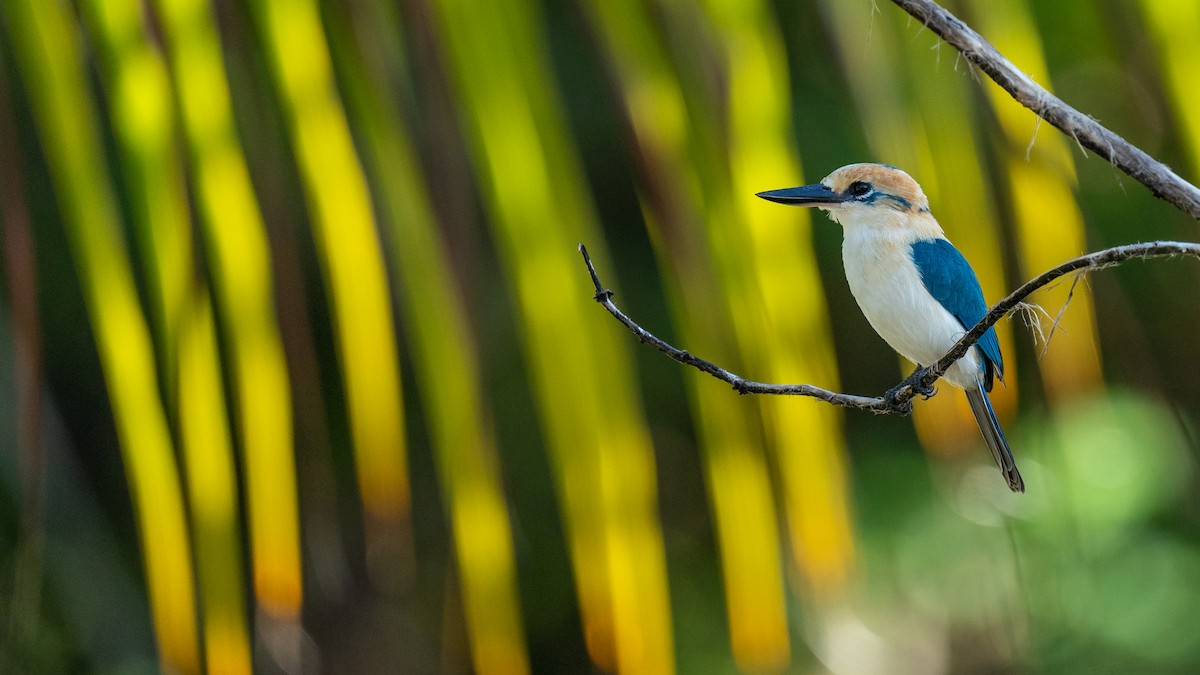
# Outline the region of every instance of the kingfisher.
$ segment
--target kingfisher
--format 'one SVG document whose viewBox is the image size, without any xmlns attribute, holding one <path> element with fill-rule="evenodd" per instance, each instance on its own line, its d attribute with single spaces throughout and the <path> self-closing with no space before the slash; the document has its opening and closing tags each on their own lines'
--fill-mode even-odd
<svg viewBox="0 0 1200 675">
<path fill-rule="evenodd" d="M 817 184 L 760 192 L 757 196 L 777 203 L 820 209 L 843 228 L 842 260 L 850 290 L 871 326 L 899 354 L 921 367 L 935 363 L 971 328 L 983 318 L 988 310 L 977 276 L 963 255 L 950 242 L 929 209 L 928 199 L 917 182 L 904 171 L 886 164 L 860 163 L 840 167 Z M 964 391 L 980 431 L 1011 491 L 1024 493 L 1024 484 L 988 396 L 995 378 L 1003 382 L 1003 360 L 995 330 L 990 328 L 974 346 L 945 372 L 944 379 Z"/>
</svg>

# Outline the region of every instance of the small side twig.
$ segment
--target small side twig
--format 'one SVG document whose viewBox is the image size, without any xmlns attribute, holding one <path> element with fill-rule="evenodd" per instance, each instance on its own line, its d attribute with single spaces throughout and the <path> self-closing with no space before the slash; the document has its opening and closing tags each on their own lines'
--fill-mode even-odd
<svg viewBox="0 0 1200 675">
<path fill-rule="evenodd" d="M 1061 321 L 1073 299 L 1076 288 L 1080 281 L 1089 270 L 1084 270 L 1075 273 L 1066 298 L 1053 320 L 1050 330 L 1043 343 L 1043 348 L 1041 354 L 1044 357 L 1048 351 L 1050 342 L 1056 332 L 1060 330 Z M 1065 329 L 1062 329 L 1065 334 Z"/>
<path fill-rule="evenodd" d="M 1177 256 L 1187 256 L 1200 259 L 1200 244 L 1168 241 L 1161 241 L 1113 247 L 1075 258 L 1050 269 L 1027 282 L 990 308 L 986 315 L 957 342 L 954 347 L 935 363 L 927 367 L 920 368 L 890 391 L 891 395 L 886 397 L 870 397 L 836 392 L 809 384 L 772 384 L 753 381 L 735 374 L 715 364 L 669 344 L 640 326 L 620 310 L 612 300 L 613 292 L 603 286 L 584 245 L 578 244 L 595 288 L 594 299 L 638 338 L 679 362 L 696 368 L 731 385 L 739 394 L 795 395 L 816 398 L 835 405 L 881 413 L 908 413 L 911 409 L 911 400 L 929 388 L 999 320 L 1022 305 L 1028 296 L 1067 274 L 1095 271 L 1137 258 L 1143 259 Z"/>
</svg>

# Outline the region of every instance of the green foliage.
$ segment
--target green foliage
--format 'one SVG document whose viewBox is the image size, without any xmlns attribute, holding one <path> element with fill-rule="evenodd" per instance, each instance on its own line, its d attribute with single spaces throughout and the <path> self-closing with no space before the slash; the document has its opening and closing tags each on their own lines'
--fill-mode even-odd
<svg viewBox="0 0 1200 675">
<path fill-rule="evenodd" d="M 994 398 L 1029 488 L 1013 496 L 991 465 L 957 391 L 945 385 L 908 420 L 845 412 L 814 400 L 743 397 L 638 345 L 597 305 L 575 246 L 585 241 L 624 309 L 659 336 L 751 378 L 879 394 L 903 373 L 860 315 L 842 280 L 835 223 L 755 199 L 753 192 L 813 181 L 847 162 L 900 164 L 922 183 L 942 224 L 978 270 L 988 298 L 1085 249 L 1158 238 L 1192 239 L 1195 224 L 1037 120 L 894 6 L 863 0 L 775 2 L 364 0 L 152 0 L 0 0 L 0 609 L 0 671 L 32 672 L 198 672 L 808 672 L 1194 672 L 1200 665 L 1200 542 L 1195 505 L 1200 382 L 1193 262 L 1134 263 L 1034 297 L 1052 318 L 1071 297 L 1048 347 L 1018 321 L 998 326 L 1010 379 Z M 1173 166 L 1200 166 L 1194 74 L 1200 66 L 1200 14 L 1187 2 L 1101 3 L 962 0 L 951 7 L 1034 77 Z"/>
</svg>

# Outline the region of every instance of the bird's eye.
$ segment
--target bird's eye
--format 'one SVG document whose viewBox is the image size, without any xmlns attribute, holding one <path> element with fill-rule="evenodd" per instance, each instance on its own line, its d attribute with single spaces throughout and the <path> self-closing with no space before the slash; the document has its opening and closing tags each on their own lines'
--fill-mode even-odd
<svg viewBox="0 0 1200 675">
<path fill-rule="evenodd" d="M 848 191 L 851 196 L 859 198 L 864 197 L 872 191 L 872 187 L 870 183 L 862 181 L 856 181 L 850 185 Z"/>
</svg>

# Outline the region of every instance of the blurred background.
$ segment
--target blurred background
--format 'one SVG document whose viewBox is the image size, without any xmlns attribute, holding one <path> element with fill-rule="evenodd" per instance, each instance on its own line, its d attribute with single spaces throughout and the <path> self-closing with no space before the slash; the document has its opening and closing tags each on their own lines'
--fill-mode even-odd
<svg viewBox="0 0 1200 675">
<path fill-rule="evenodd" d="M 844 163 L 879 160 L 905 168 L 923 185 L 943 226 L 978 271 L 989 301 L 1049 267 L 1090 250 L 1149 239 L 1195 239 L 1195 223 L 1019 106 L 901 10 L 881 0 L 549 0 L 0 0 L 0 671 L 39 673 L 583 673 L 796 673 L 1197 672 L 1200 658 L 1200 526 L 1196 424 L 1200 416 L 1200 269 L 1192 260 L 1133 262 L 1034 295 L 1042 310 L 998 325 L 1008 380 L 993 396 L 1029 487 L 1025 496 L 1008 493 L 958 392 L 946 386 L 908 418 L 844 411 L 811 399 L 745 396 L 640 344 L 597 305 L 576 244 L 584 241 L 618 304 L 655 334 L 746 377 L 879 395 L 910 370 L 868 327 L 843 281 L 839 228 L 821 215 L 756 200 L 754 192 L 815 181 Z M 955 1 L 949 6 L 1041 84 L 1194 180 L 1200 171 L 1200 5 L 1187 0 Z"/>
</svg>

